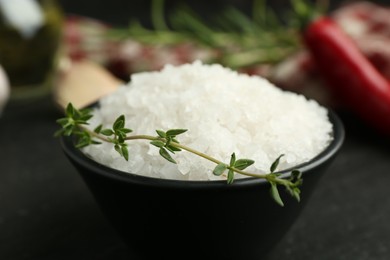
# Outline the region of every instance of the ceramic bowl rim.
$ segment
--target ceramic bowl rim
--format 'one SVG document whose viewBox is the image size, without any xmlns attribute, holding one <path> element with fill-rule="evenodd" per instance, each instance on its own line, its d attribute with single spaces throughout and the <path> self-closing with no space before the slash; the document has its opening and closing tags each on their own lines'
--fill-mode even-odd
<svg viewBox="0 0 390 260">
<path fill-rule="evenodd" d="M 240 188 L 255 185 L 264 185 L 269 183 L 266 180 L 253 177 L 235 179 L 233 184 L 227 185 L 225 180 L 182 180 L 158 178 L 151 177 L 125 172 L 108 167 L 93 160 L 73 145 L 73 138 L 61 136 L 60 141 L 61 147 L 68 158 L 75 163 L 79 164 L 94 173 L 107 178 L 127 183 L 127 182 L 152 187 L 167 188 L 190 189 L 194 188 L 199 189 L 205 188 L 209 189 L 216 188 L 230 188 L 228 189 Z M 340 149 L 345 139 L 345 132 L 344 125 L 334 110 L 327 108 L 329 119 L 333 126 L 333 139 L 325 149 L 315 157 L 309 161 L 293 167 L 293 168 L 301 171 L 304 175 L 309 173 L 311 169 L 313 169 L 321 165 L 335 156 Z M 291 169 L 285 169 L 287 170 L 280 171 L 282 178 L 289 178 Z"/>
</svg>

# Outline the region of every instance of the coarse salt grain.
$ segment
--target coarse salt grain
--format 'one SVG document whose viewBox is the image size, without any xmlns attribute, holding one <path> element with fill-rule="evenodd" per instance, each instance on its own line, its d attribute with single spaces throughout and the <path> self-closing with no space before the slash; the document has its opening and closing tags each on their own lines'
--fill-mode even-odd
<svg viewBox="0 0 390 260">
<path fill-rule="evenodd" d="M 134 134 L 156 135 L 155 129 L 167 130 L 177 128 L 189 129 L 186 133 L 178 136 L 179 142 L 227 163 L 233 151 L 237 158 L 255 159 L 255 163 L 245 170 L 256 173 L 267 173 L 272 163 L 279 155 L 284 154 L 277 170 L 286 169 L 307 161 L 319 154 L 331 141 L 332 125 L 328 119 L 327 110 L 316 102 L 298 94 L 281 90 L 262 77 L 242 74 L 217 64 L 208 65 L 197 61 L 192 63 L 178 66 L 166 65 L 161 71 L 137 73 L 132 75 L 130 82 L 113 93 L 100 100 L 100 106 L 94 109 L 94 116 L 91 121 L 92 127 L 101 123 L 106 127 L 111 127 L 116 118 L 123 113 L 126 119 L 126 127 L 131 128 Z M 178 164 L 172 164 L 159 155 L 158 149 L 145 140 L 129 141 L 130 161 L 125 161 L 114 149 L 112 144 L 92 145 L 84 148 L 84 152 L 98 162 L 119 170 L 152 177 L 185 180 L 219 180 L 227 177 L 213 175 L 212 170 L 216 164 L 183 150 L 173 155 Z M 236 178 L 244 177 L 237 173 Z"/>
</svg>

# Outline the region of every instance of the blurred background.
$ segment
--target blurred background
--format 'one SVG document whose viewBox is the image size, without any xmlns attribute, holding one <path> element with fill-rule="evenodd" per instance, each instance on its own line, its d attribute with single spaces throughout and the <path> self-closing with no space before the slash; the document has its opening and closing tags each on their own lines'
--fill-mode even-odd
<svg viewBox="0 0 390 260">
<path fill-rule="evenodd" d="M 0 63 L 6 73 L 11 87 L 10 100 L 22 101 L 33 100 L 38 97 L 50 95 L 58 102 L 59 97 L 68 102 L 69 97 L 63 98 L 63 91 L 70 84 L 65 80 L 68 74 L 72 75 L 71 66 L 86 61 L 101 66 L 117 79 L 125 82 L 130 80 L 130 74 L 141 71 L 160 69 L 167 63 L 178 65 L 198 59 L 209 63 L 214 62 L 246 73 L 260 75 L 267 78 L 281 88 L 301 93 L 320 102 L 325 105 L 336 106 L 323 83 L 312 63 L 309 55 L 301 44 L 300 33 L 303 21 L 294 11 L 291 1 L 283 0 L 266 1 L 262 0 L 215 0 L 205 3 L 193 0 L 135 1 L 113 0 L 109 1 L 75 0 L 22 0 L 8 1 L 2 0 L 0 4 L 0 33 L 2 40 L 0 44 Z M 390 76 L 388 52 L 374 46 L 370 39 L 381 37 L 382 47 L 389 40 L 387 32 L 389 23 L 385 18 L 377 22 L 377 14 L 388 10 L 381 6 L 385 1 L 355 1 L 317 0 L 310 1 L 313 14 L 317 12 L 333 16 L 338 23 L 356 42 L 364 53 L 384 75 Z M 385 29 L 380 32 L 376 29 L 381 23 L 385 23 Z M 367 16 L 363 22 L 362 16 Z"/>
<path fill-rule="evenodd" d="M 129 21 L 129 17 L 137 17 L 147 22 L 150 15 L 150 9 L 151 1 L 135 0 L 131 1 L 121 0 L 110 0 L 108 9 L 107 5 L 107 1 L 101 0 L 79 0 L 59 0 L 59 2 L 66 12 L 76 13 L 89 16 L 107 21 L 117 25 L 127 25 Z M 167 9 L 171 9 L 183 2 L 187 4 L 196 11 L 207 15 L 212 15 L 220 11 L 223 6 L 230 5 L 235 7 L 247 13 L 251 13 L 252 9 L 253 1 L 249 0 L 212 0 L 205 2 L 193 0 L 167 0 L 166 5 Z M 290 1 L 286 0 L 270 0 L 266 3 L 277 10 L 282 9 L 290 8 Z M 328 0 L 329 4 L 333 9 L 343 3 L 352 2 L 351 0 Z M 386 3 L 386 0 L 377 0 L 375 1 L 369 1 L 375 3 Z M 315 2 L 314 0 L 310 2 Z"/>
</svg>

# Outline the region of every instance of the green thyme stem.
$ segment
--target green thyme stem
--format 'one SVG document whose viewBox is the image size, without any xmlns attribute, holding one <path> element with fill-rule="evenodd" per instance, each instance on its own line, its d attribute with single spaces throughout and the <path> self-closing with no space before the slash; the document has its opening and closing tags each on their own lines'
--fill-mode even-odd
<svg viewBox="0 0 390 260">
<path fill-rule="evenodd" d="M 175 142 L 171 142 L 170 144 L 176 147 L 187 151 L 197 155 L 203 158 L 218 164 L 224 163 L 206 154 L 186 146 Z M 129 141 L 132 140 L 142 140 L 157 141 L 161 141 L 166 142 L 166 139 L 159 137 L 152 136 L 148 135 L 131 135 L 133 136 L 128 136 L 124 139 Z M 78 126 L 83 130 L 86 131 L 92 136 L 106 142 L 110 142 L 112 141 L 108 138 L 99 134 L 94 132 L 87 128 L 82 126 Z M 237 172 L 243 173 L 244 172 L 237 169 L 236 168 Z"/>
<path fill-rule="evenodd" d="M 217 164 L 219 164 L 224 163 L 206 154 L 191 148 L 184 145 L 178 143 L 172 142 L 171 144 L 176 147 L 179 148 L 180 148 L 189 152 L 197 155 L 201 157 Z"/>
<path fill-rule="evenodd" d="M 208 155 L 191 148 L 181 144 L 172 142 L 174 143 L 171 144 L 178 148 L 180 148 L 187 151 L 197 155 L 204 158 L 217 164 L 224 164 L 223 162 L 216 159 Z M 227 166 L 227 169 L 230 169 L 238 173 L 248 176 L 262 178 L 266 178 L 266 174 L 255 174 L 240 170 L 236 168 L 229 166 Z"/>
<path fill-rule="evenodd" d="M 128 136 L 124 139 L 127 140 L 135 140 L 140 139 L 153 141 L 156 140 L 166 141 L 165 140 L 164 138 L 154 137 L 156 136 L 144 135 L 134 135 L 132 136 Z"/>
<path fill-rule="evenodd" d="M 216 159 L 206 154 L 194 149 L 179 143 L 173 142 L 169 143 L 175 147 L 185 150 L 191 153 L 199 156 L 210 161 L 215 163 L 216 164 L 222 164 L 223 162 Z M 166 140 L 163 138 L 146 135 L 132 135 L 134 136 L 130 136 L 126 137 L 126 140 L 132 140 L 141 139 L 148 140 L 152 141 L 157 140 L 165 142 Z M 228 166 L 227 168 L 232 170 L 236 172 L 247 176 L 261 178 L 266 178 L 267 174 L 256 174 L 243 171 L 233 167 Z"/>
<path fill-rule="evenodd" d="M 244 171 L 227 165 L 227 169 L 229 169 L 246 176 L 265 179 L 268 181 L 273 181 L 279 184 L 288 185 L 292 184 L 290 181 L 278 178 L 269 177 L 272 175 L 266 174 L 257 174 Z M 208 160 L 216 164 L 224 164 L 223 162 L 212 157 L 206 154 L 192 148 L 176 142 L 170 142 L 171 145 L 184 150 Z M 160 141 L 167 142 L 164 138 L 147 135 L 133 135 L 131 136 L 127 136 L 124 140 L 143 140 L 156 141 Z M 108 138 L 94 132 L 85 127 L 79 126 L 84 130 L 90 133 L 94 137 L 106 142 L 110 142 L 112 141 Z"/>
<path fill-rule="evenodd" d="M 252 173 L 245 171 L 229 166 L 227 166 L 227 169 L 230 169 L 240 174 L 251 177 L 262 178 L 266 179 L 268 181 L 273 181 L 279 184 L 287 185 L 292 184 L 290 181 L 282 179 L 269 177 L 272 175 L 266 174 L 258 174 Z M 179 143 L 173 142 L 169 143 L 176 147 L 187 151 L 191 153 L 199 156 L 210 161 L 215 163 L 216 164 L 224 164 L 223 162 L 216 159 L 206 154 L 189 147 Z M 163 138 L 156 137 L 145 135 L 137 135 L 135 136 L 131 136 L 126 138 L 126 140 L 142 139 L 151 140 L 156 140 L 167 141 Z"/>
<path fill-rule="evenodd" d="M 90 130 L 90 129 L 84 126 L 80 125 L 79 126 L 77 126 L 81 129 L 80 130 L 86 131 L 87 132 L 93 137 L 100 139 L 102 141 L 108 142 L 110 143 L 112 142 L 111 139 L 102 135 Z"/>
<path fill-rule="evenodd" d="M 270 182 L 274 182 L 281 185 L 286 186 L 291 186 L 295 185 L 290 181 L 285 179 L 278 178 L 271 174 L 258 174 L 252 173 L 235 168 L 227 165 L 227 169 L 233 170 L 233 171 L 246 176 L 250 177 L 261 178 L 265 179 Z M 179 143 L 173 142 L 169 144 L 176 147 L 187 151 L 191 153 L 199 156 L 210 161 L 215 163 L 216 164 L 226 164 L 206 154 L 189 147 Z M 163 138 L 156 137 L 145 135 L 133 135 L 135 136 L 130 136 L 125 139 L 127 140 L 144 139 L 153 141 L 154 140 L 167 141 Z"/>
</svg>

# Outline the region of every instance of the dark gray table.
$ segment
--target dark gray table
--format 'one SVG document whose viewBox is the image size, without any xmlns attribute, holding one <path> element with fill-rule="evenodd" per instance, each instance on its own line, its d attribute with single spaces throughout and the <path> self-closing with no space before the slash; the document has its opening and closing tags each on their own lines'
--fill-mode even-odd
<svg viewBox="0 0 390 260">
<path fill-rule="evenodd" d="M 10 104 L 0 119 L 0 260 L 63 259 L 81 260 L 90 259 L 127 259 L 126 248 L 120 239 L 102 214 L 81 178 L 62 153 L 58 140 L 52 136 L 57 128 L 55 120 L 62 115 L 53 104 L 49 97 L 29 104 L 19 105 Z M 390 196 L 388 196 L 390 183 L 390 139 L 378 136 L 349 116 L 341 115 L 347 130 L 346 141 L 339 155 L 322 179 L 301 216 L 285 237 L 270 255 L 269 260 L 282 259 L 341 259 L 368 260 L 390 259 L 390 226 L 388 222 L 390 215 Z"/>
</svg>

